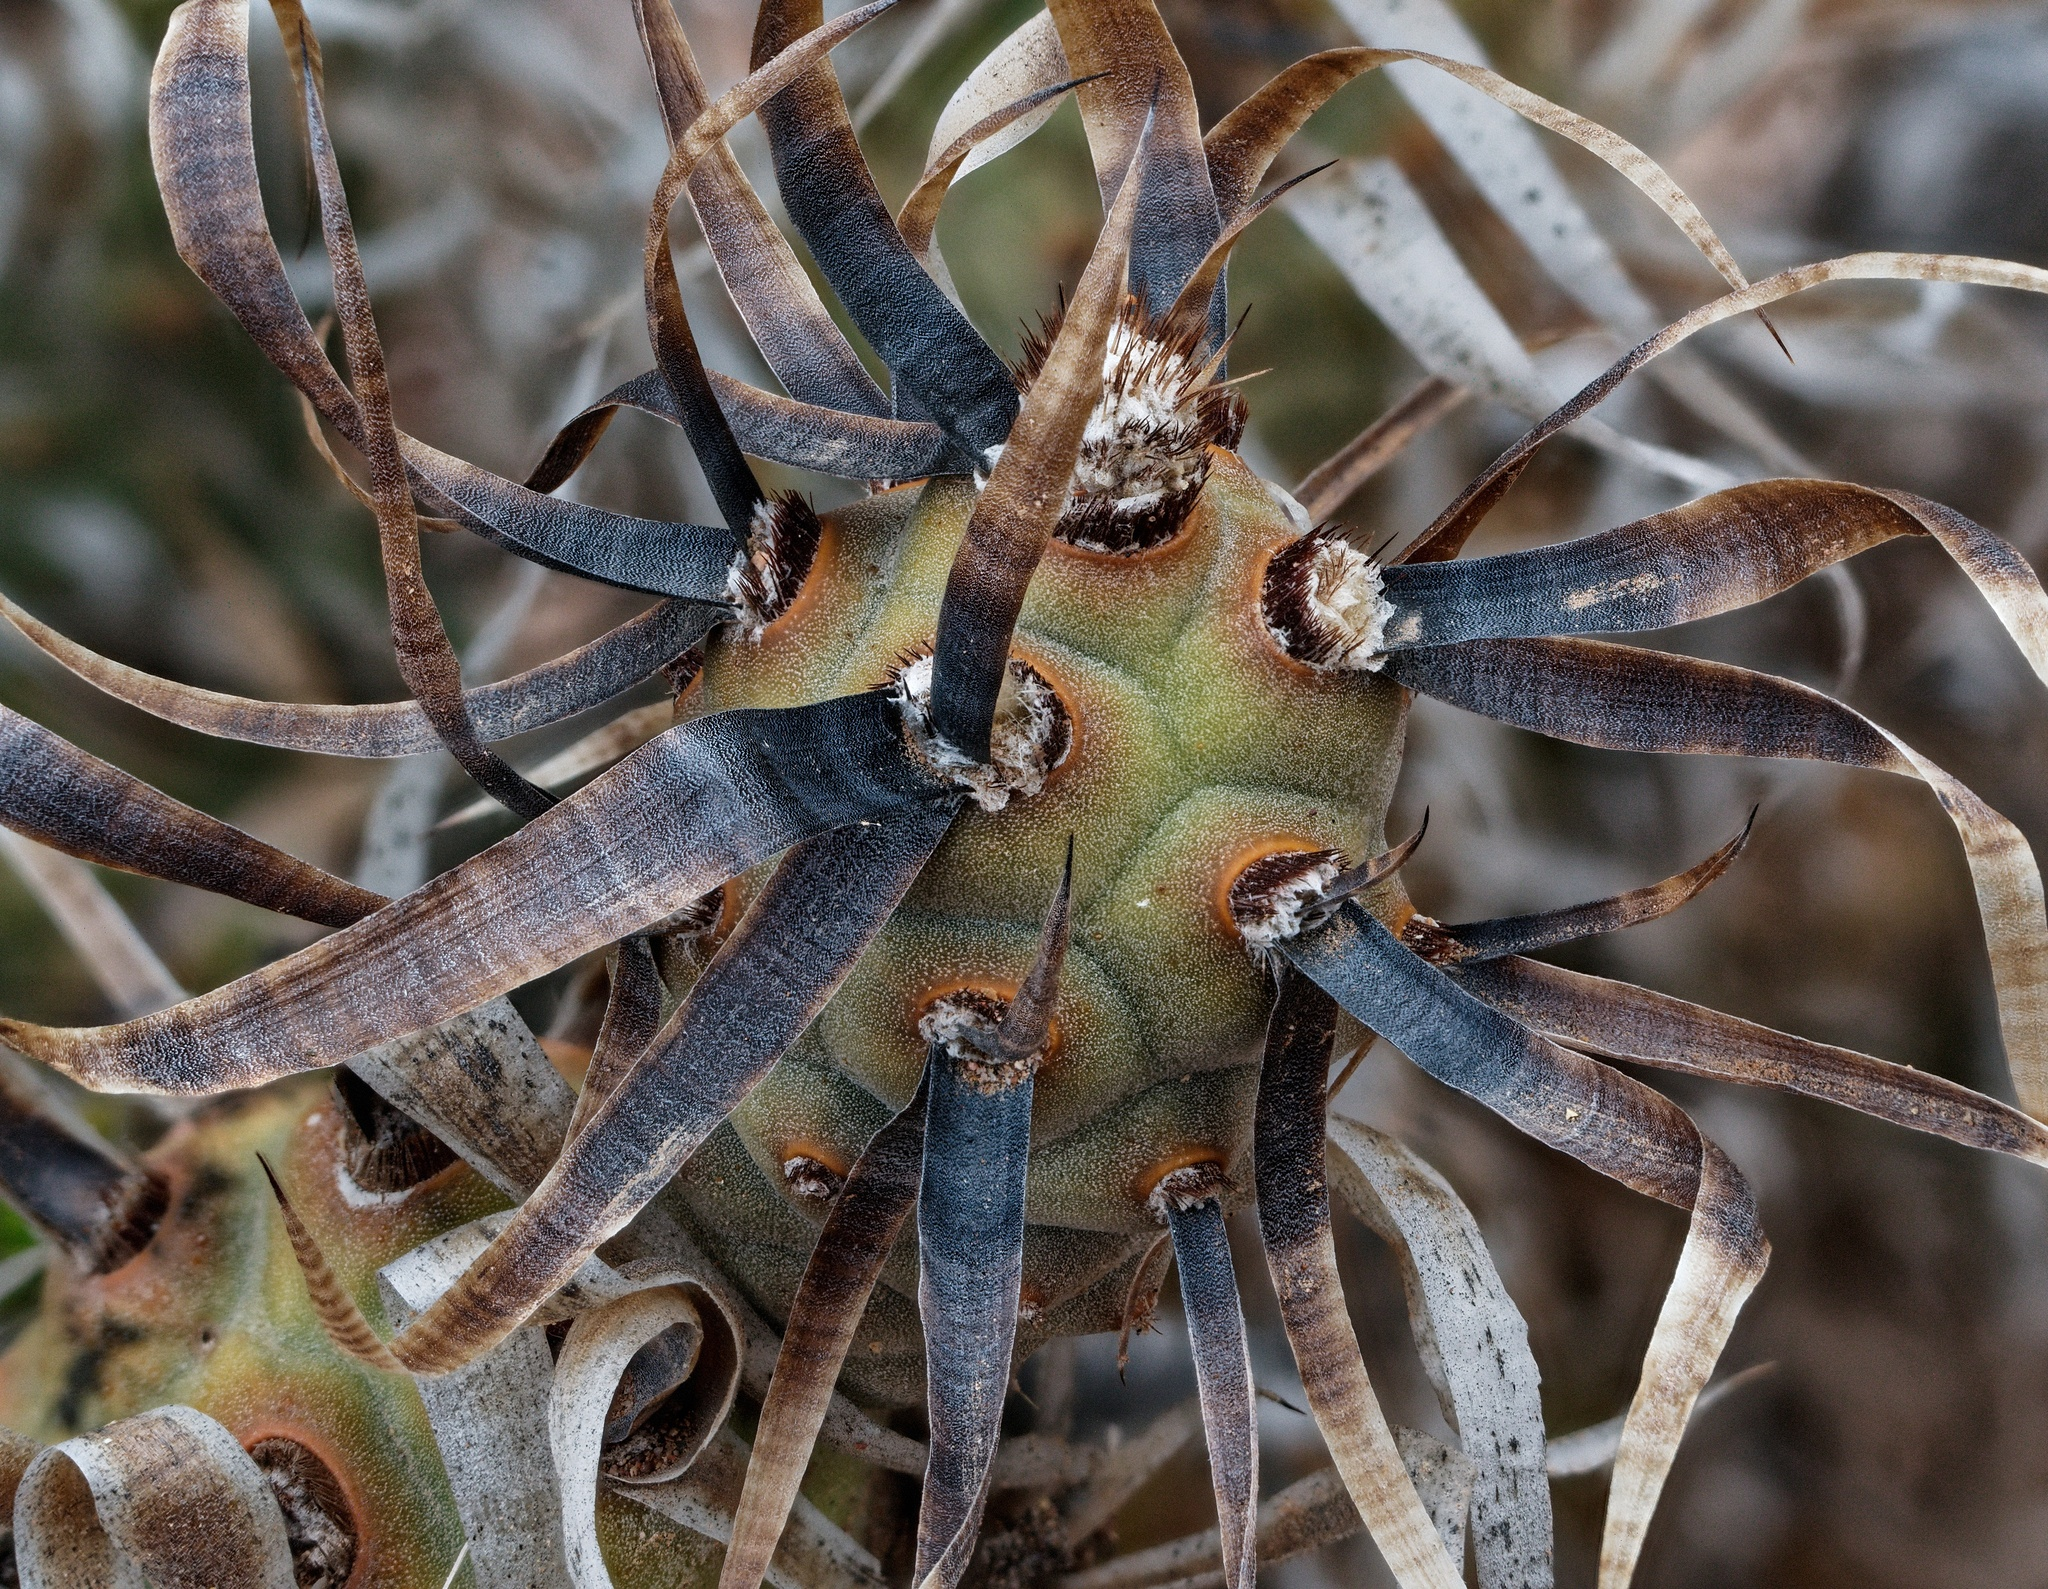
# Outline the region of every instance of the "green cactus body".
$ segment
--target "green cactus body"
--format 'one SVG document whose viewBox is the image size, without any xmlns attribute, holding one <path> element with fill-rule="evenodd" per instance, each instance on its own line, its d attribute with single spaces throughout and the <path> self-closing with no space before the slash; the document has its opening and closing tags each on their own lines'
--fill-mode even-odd
<svg viewBox="0 0 2048 1589">
<path fill-rule="evenodd" d="M 681 1192 L 714 1254 L 771 1316 L 785 1315 L 824 1210 L 789 1167 L 810 1158 L 842 1174 L 883 1119 L 910 1098 L 925 1057 L 918 1021 L 938 997 L 968 989 L 1008 998 L 1031 960 L 1045 897 L 1070 833 L 1077 835 L 1073 947 L 1063 976 L 1053 1049 L 1036 1078 L 1021 1342 L 1118 1327 L 1133 1264 L 1159 1231 L 1145 1200 L 1161 1174 L 1191 1161 L 1240 1162 L 1247 1146 L 1270 983 L 1233 925 L 1226 895 L 1247 862 L 1278 852 L 1335 851 L 1353 860 L 1379 852 L 1400 756 L 1403 693 L 1369 673 L 1319 672 L 1284 655 L 1260 611 L 1267 559 L 1301 534 L 1287 503 L 1233 454 L 1216 448 L 1194 509 L 1171 540 L 1138 554 L 1104 554 L 1056 540 L 1034 578 L 1013 649 L 1054 686 L 1072 724 L 1069 749 L 1040 792 L 994 813 L 968 808 L 897 913 L 808 1034 L 683 1173 Z M 758 637 L 716 640 L 685 709 L 786 705 L 883 683 L 901 659 L 929 646 L 941 594 L 975 491 L 957 476 L 891 490 L 833 514 L 799 601 Z M 847 1368 L 850 1386 L 888 1402 L 914 1400 L 922 1383 L 914 1237 L 905 1237 Z"/>
</svg>

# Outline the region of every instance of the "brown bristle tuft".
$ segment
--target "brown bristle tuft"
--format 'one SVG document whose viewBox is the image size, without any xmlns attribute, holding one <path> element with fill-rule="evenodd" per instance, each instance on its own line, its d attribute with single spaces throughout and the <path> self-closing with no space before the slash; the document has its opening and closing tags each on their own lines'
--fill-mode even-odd
<svg viewBox="0 0 2048 1589">
<path fill-rule="evenodd" d="M 1247 945 L 1260 955 L 1300 930 L 1306 908 L 1322 897 L 1343 867 L 1342 854 L 1328 850 L 1291 850 L 1264 855 L 1247 864 L 1230 885 L 1227 898 L 1231 916 Z"/>
<path fill-rule="evenodd" d="M 434 1133 L 383 1098 L 347 1068 L 336 1070 L 332 1086 L 343 1124 L 345 1164 L 350 1177 L 363 1191 L 392 1194 L 416 1186 L 456 1161 L 456 1155 Z"/>
<path fill-rule="evenodd" d="M 1006 1064 L 997 1060 L 996 1032 L 1008 1010 L 1009 1001 L 981 989 L 969 987 L 947 993 L 929 1003 L 918 1022 L 918 1030 L 928 1043 L 937 1043 L 958 1064 L 969 1084 L 988 1094 L 1006 1091 L 1020 1082 L 1034 1069 L 1038 1056 Z"/>
<path fill-rule="evenodd" d="M 822 524 L 810 501 L 797 493 L 784 493 L 763 500 L 755 510 L 746 557 L 736 563 L 729 581 L 729 592 L 743 613 L 743 626 L 750 638 L 758 639 L 762 631 L 789 610 L 809 574 L 823 536 Z"/>
<path fill-rule="evenodd" d="M 1399 936 L 1404 945 L 1432 964 L 1447 965 L 1469 958 L 1471 951 L 1434 919 L 1417 912 L 1401 927 Z"/>
<path fill-rule="evenodd" d="M 722 884 L 647 930 L 659 975 L 665 986 L 678 995 L 710 961 L 725 925 L 726 887 Z"/>
<path fill-rule="evenodd" d="M 123 1266 L 151 1244 L 169 1207 L 168 1187 L 160 1176 L 145 1170 L 110 1184 L 105 1195 L 105 1213 L 88 1234 L 89 1248 L 80 1254 L 90 1273 L 107 1274 Z"/>
<path fill-rule="evenodd" d="M 807 1154 L 795 1153 L 784 1159 L 781 1167 L 786 1185 L 793 1194 L 807 1201 L 825 1203 L 836 1197 L 844 1181 L 843 1175 L 828 1164 Z"/>
<path fill-rule="evenodd" d="M 358 1552 L 358 1530 L 343 1487 L 327 1464 L 305 1446 L 286 1437 L 261 1438 L 247 1449 L 268 1482 L 284 1520 L 296 1589 L 340 1589 L 349 1580 Z"/>
<path fill-rule="evenodd" d="M 1291 658 L 1320 669 L 1378 670 L 1387 612 L 1378 565 L 1351 544 L 1336 525 L 1324 524 L 1278 551 L 1269 562 L 1262 589 L 1262 617 L 1278 645 Z"/>
<path fill-rule="evenodd" d="M 1206 481 L 1209 446 L 1236 447 L 1248 417 L 1239 392 L 1214 380 L 1220 359 L 1204 354 L 1205 326 L 1155 320 L 1133 296 L 1113 329 L 1105 358 L 1104 393 L 1090 417 L 1077 460 L 1071 496 L 1055 532 L 1061 540 L 1093 551 L 1132 556 L 1167 543 L 1178 533 Z M 1025 334 L 1015 377 L 1027 391 L 1041 368 L 1064 317 L 1064 305 Z"/>
</svg>

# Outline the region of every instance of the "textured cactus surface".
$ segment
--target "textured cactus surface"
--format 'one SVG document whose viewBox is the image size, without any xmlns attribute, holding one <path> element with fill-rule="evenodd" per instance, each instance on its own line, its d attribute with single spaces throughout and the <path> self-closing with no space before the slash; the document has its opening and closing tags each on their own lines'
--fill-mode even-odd
<svg viewBox="0 0 2048 1589">
<path fill-rule="evenodd" d="M 1 1467 L 22 1583 L 331 1588 L 470 1582 L 513 1589 L 718 1582 L 720 1589 L 1253 1588 L 1260 1564 L 1363 1530 L 1404 1589 L 1509 1589 L 1555 1580 L 1543 1410 L 1526 1330 L 1455 1190 L 1397 1140 L 1332 1112 L 1340 1036 L 1389 1045 L 1533 1139 L 1686 1216 L 1687 1232 L 1624 1417 L 1575 1441 L 1612 1469 L 1598 1582 L 1627 1589 L 1685 1428 L 1771 1255 L 1750 1183 L 1644 1068 L 1803 1093 L 1966 1144 L 2048 1165 L 2048 927 L 2039 870 L 2020 831 L 1942 769 L 1840 701 L 1784 678 L 1602 637 L 1656 632 L 1751 605 L 1896 537 L 1938 544 L 2048 682 L 2048 593 L 2013 546 L 1944 505 L 1898 490 L 1730 471 L 1615 430 L 1596 410 L 1631 375 L 1710 327 L 1843 279 L 2048 290 L 2048 271 L 1956 255 L 1857 254 L 1750 282 L 1703 214 L 1642 150 L 1479 66 L 1432 0 L 1413 48 L 1377 23 L 1273 79 L 1204 132 L 1189 75 L 1152 0 L 1055 0 L 980 63 L 948 104 L 919 184 L 892 217 L 868 169 L 829 56 L 889 8 L 763 0 L 748 76 L 712 100 L 667 0 L 632 0 L 669 140 L 642 257 L 650 369 L 563 426 L 523 483 L 469 465 L 401 430 L 327 115 L 320 49 L 298 0 L 275 0 L 330 266 L 339 361 L 296 297 L 257 183 L 245 0 L 185 0 L 168 25 L 149 101 L 154 166 L 178 251 L 304 399 L 312 439 L 375 521 L 405 701 L 328 706 L 238 698 L 123 667 L 0 600 L 7 622 L 51 660 L 129 705 L 224 740 L 373 760 L 442 749 L 516 827 L 391 899 L 255 840 L 0 707 L 0 822 L 76 938 L 147 972 L 83 861 L 201 887 L 332 931 L 225 985 L 185 998 L 158 965 L 108 1026 L 1 1021 L 0 1186 L 37 1228 L 54 1271 L 33 1321 L 0 1362 Z M 1818 760 L 1926 785 L 1955 825 L 1975 887 L 2018 1108 L 1932 1075 L 1533 958 L 1673 911 L 1728 870 L 1757 818 L 1685 872 L 1606 898 L 1461 924 L 1419 910 L 1386 827 L 1416 694 L 1562 741 L 1620 751 Z M 1608 370 L 1554 410 L 1519 340 L 1459 324 L 1492 311 L 1390 162 L 1265 178 L 1312 115 L 1350 82 L 1388 66 L 1452 83 L 1474 120 L 1440 127 L 1484 195 L 1620 271 L 1514 115 L 1576 142 L 1659 207 L 1728 289 L 1651 337 L 1631 324 Z M 1246 464 L 1225 263 L 1247 225 L 1286 202 L 1430 367 L 1424 384 L 1289 493 Z M 958 306 L 933 230 L 949 183 L 1028 136 L 1071 95 L 1087 133 L 1103 217 L 1085 266 L 1011 369 Z M 475 534 L 517 558 L 660 600 L 619 627 L 514 678 L 469 687 L 424 572 L 422 530 Z M 1057 1349 L 1036 1373 L 1045 1428 L 1016 1440 L 1018 1370 L 1050 1342 L 1144 1330 L 1171 1271 L 1186 1323 L 1193 1397 L 1126 1444 L 1063 1437 Z M 1461 555 L 1540 449 L 1564 432 L 1630 467 L 1714 490 L 1555 546 Z M 1469 384 L 1536 423 L 1417 534 L 1389 539 L 1331 519 L 1367 475 L 1455 407 Z M 1366 1371 L 1338 1268 L 1332 1199 L 1390 1243 L 1451 1443 L 1390 1423 Z M 563 492 L 624 406 L 681 428 L 720 522 L 643 519 Z M 1330 1467 L 1266 1495 L 1243 1292 L 1268 1282 Z M 684 197 L 780 392 L 705 367 L 670 247 Z M 1200 1427 L 1216 1529 L 1105 1562 L 1115 1513 Z M 878 385 L 722 140 L 758 116 L 789 220 L 889 378 Z M 168 1097 L 147 1152 L 97 1134 L 34 1062 L 90 1090 Z M 505 747 L 659 679 L 669 688 L 533 766 Z M 1697 372 L 1674 389 L 1766 458 L 1763 422 Z M 833 511 L 762 484 L 758 460 L 853 482 Z M 512 1005 L 555 977 L 550 1048 Z"/>
</svg>

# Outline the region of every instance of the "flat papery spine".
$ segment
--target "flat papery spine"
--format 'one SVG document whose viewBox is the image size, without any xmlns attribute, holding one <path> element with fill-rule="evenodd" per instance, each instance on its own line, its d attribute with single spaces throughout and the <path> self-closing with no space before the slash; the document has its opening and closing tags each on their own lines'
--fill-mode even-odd
<svg viewBox="0 0 2048 1589">
<path fill-rule="evenodd" d="M 1403 929 L 1403 940 L 1427 958 L 1443 963 L 1456 963 L 1523 954 L 1654 920 L 1685 905 L 1722 876 L 1747 844 L 1757 815 L 1754 808 L 1742 830 L 1701 862 L 1657 883 L 1608 898 L 1555 910 L 1476 922 L 1444 925 L 1416 915 Z"/>
<path fill-rule="evenodd" d="M 416 700 L 356 705 L 276 702 L 239 697 L 159 678 L 102 656 L 55 631 L 0 594 L 0 616 L 58 664 L 100 691 L 161 719 L 218 738 L 334 756 L 390 759 L 438 749 L 440 738 Z M 697 602 L 669 600 L 555 660 L 501 681 L 465 690 L 465 703 L 481 734 L 495 740 L 534 730 L 604 703 L 691 650 L 727 613 Z"/>
<path fill-rule="evenodd" d="M 953 441 L 936 424 L 847 412 L 768 392 L 711 369 L 710 384 L 743 451 L 752 456 L 849 479 L 908 479 L 942 472 L 955 450 Z M 659 370 L 649 370 L 622 383 L 571 419 L 552 439 L 525 484 L 534 491 L 551 491 L 566 481 L 590 455 L 619 407 L 628 407 L 680 426 L 682 413 Z"/>
<path fill-rule="evenodd" d="M 260 350 L 330 425 L 359 449 L 369 442 L 363 410 L 330 361 L 288 282 L 262 203 L 251 126 L 247 0 L 191 0 L 174 11 L 152 76 L 149 121 L 152 160 L 179 255 L 238 320 Z M 400 432 L 398 442 L 414 487 L 453 510 L 447 490 L 464 495 L 463 526 L 530 560 L 632 588 L 712 598 L 719 592 L 732 548 L 728 532 L 700 526 L 660 525 L 544 497 L 433 450 Z M 309 33 L 301 40 L 295 7 L 276 8 L 293 60 L 318 53 Z M 716 576 L 709 588 L 671 588 L 700 574 L 705 552 L 716 555 Z"/>
<path fill-rule="evenodd" d="M 1198 269 L 1223 228 L 1201 139 L 1198 108 L 1190 76 L 1152 0 L 1053 0 L 1049 7 L 1073 73 L 1097 78 L 1078 92 L 1104 209 L 1113 209 L 1127 182 L 1136 184 L 1142 221 L 1133 238 L 1131 274 L 1153 312 L 1164 312 Z M 1211 342 L 1221 343 L 1226 325 L 1221 291 L 1204 308 Z M 1134 168 L 1131 156 L 1142 143 L 1151 145 L 1147 164 Z"/>
<path fill-rule="evenodd" d="M 865 692 L 803 707 L 725 712 L 691 720 L 650 741 L 543 817 L 360 923 L 216 990 L 147 1017 L 107 1028 L 56 1029 L 0 1019 L 0 1040 L 104 1091 L 220 1092 L 316 1068 L 442 1021 L 630 933 L 642 931 L 731 878 L 822 832 L 901 814 L 917 823 L 953 796 L 906 755 L 899 714 L 881 694 Z"/>
<path fill-rule="evenodd" d="M 82 1273 L 103 1274 L 115 1270 L 149 1245 L 168 1206 L 168 1190 L 161 1176 L 130 1161 L 59 1100 L 25 1060 L 0 1049 L 0 1194 L 38 1230 L 64 1251 Z"/>
<path fill-rule="evenodd" d="M 1625 1589 L 1693 1402 L 1708 1380 L 1741 1306 L 1763 1273 L 1770 1252 L 1743 1177 L 1676 1106 L 1640 1083 L 1580 1053 L 1551 1044 L 1475 997 L 1405 947 L 1382 923 L 1350 903 L 1327 925 L 1281 946 L 1288 959 L 1354 1016 L 1439 1080 L 1464 1091 L 1526 1133 L 1644 1194 L 1686 1210 L 1692 1223 L 1645 1358 L 1644 1373 L 1625 1426 L 1610 1497 L 1599 1589 Z"/>
<path fill-rule="evenodd" d="M 929 1066 L 913 1099 L 876 1134 L 852 1166 L 815 1244 L 793 1302 L 762 1411 L 719 1582 L 719 1589 L 758 1589 L 794 1503 L 835 1384 L 883 1266 L 915 1204 L 924 1150 Z"/>
<path fill-rule="evenodd" d="M 567 1133 L 573 1137 L 597 1108 L 615 1091 L 646 1050 L 660 1025 L 663 988 L 648 935 L 636 934 L 620 940 L 610 961 L 607 1005 Z"/>
<path fill-rule="evenodd" d="M 1085 426 L 1099 397 L 1104 350 L 1121 308 L 1138 191 L 1130 184 L 1111 209 L 1055 342 L 972 510 L 942 598 L 934 647 L 931 718 L 939 735 L 975 762 L 988 761 L 990 733 L 1017 618 L 1033 574 L 1063 511 Z M 1143 161 L 1142 142 L 1131 158 Z"/>
<path fill-rule="evenodd" d="M 191 886 L 327 926 L 344 927 L 382 908 L 384 899 L 298 859 L 181 802 L 84 751 L 32 721 L 0 705 L 0 762 L 8 771 L 0 786 L 0 822 L 22 836 L 85 861 Z"/>
<path fill-rule="evenodd" d="M 1962 841 L 1983 922 L 2005 1049 L 2021 1105 L 2038 1119 L 2048 1117 L 2048 910 L 2038 866 L 2023 833 L 1957 780 L 1900 740 L 1843 704 L 1791 681 L 1725 664 L 1585 639 L 1476 641 L 1392 654 L 1387 671 L 1398 683 L 1467 709 L 1569 742 L 1645 752 L 1766 756 L 1830 762 L 1919 778 L 1936 793 Z"/>
<path fill-rule="evenodd" d="M 308 70 L 302 83 L 321 219 L 333 276 L 336 313 L 341 326 L 362 420 L 358 445 L 368 462 L 398 668 L 447 749 L 479 787 L 523 818 L 535 817 L 555 804 L 554 796 L 528 782 L 483 743 L 464 701 L 460 664 L 424 576 L 413 499 L 393 419 L 388 378 L 335 153 L 329 137 L 316 75 Z M 310 53 L 312 33 L 302 14 L 295 17 L 301 47 Z"/>
<path fill-rule="evenodd" d="M 270 1163 L 261 1155 L 257 1156 L 276 1202 L 290 1244 L 307 1288 L 309 1301 L 329 1340 L 346 1355 L 368 1366 L 385 1371 L 403 1373 L 408 1367 L 375 1332 L 333 1270 L 317 1241 L 297 1213 Z"/>
<path fill-rule="evenodd" d="M 886 415 L 889 403 L 825 308 L 809 278 L 729 150 L 721 146 L 711 151 L 688 188 L 709 248 L 734 303 L 770 370 L 794 398 L 867 416 Z M 711 100 L 670 0 L 632 0 L 635 18 L 659 97 L 664 126 L 672 147 Z"/>
<path fill-rule="evenodd" d="M 952 822 L 954 805 L 936 801 L 897 813 L 890 820 L 839 828 L 792 847 L 694 987 L 626 1076 L 589 1118 L 486 1251 L 390 1343 L 390 1351 L 415 1374 L 446 1374 L 494 1348 L 650 1202 L 686 1160 L 795 1043 L 890 916 Z"/>
<path fill-rule="evenodd" d="M 1462 1565 L 1451 1561 L 1407 1470 L 1365 1368 L 1345 1304 L 1332 1233 L 1325 1161 L 1325 1089 L 1337 1011 L 1336 1001 L 1302 974 L 1287 966 L 1282 971 L 1266 1038 L 1254 1125 L 1254 1158 L 1261 1237 L 1284 1325 L 1311 1409 L 1361 1518 L 1402 1589 L 1463 1589 Z"/>
<path fill-rule="evenodd" d="M 1789 1034 L 1634 985 L 1510 956 L 1449 967 L 1458 983 L 1534 1030 L 1597 1054 L 1662 1069 L 1821 1099 L 1903 1127 L 2048 1166 L 2048 1127 L 2014 1107 L 1926 1071 Z"/>
<path fill-rule="evenodd" d="M 926 1371 L 931 1447 L 920 1506 L 913 1583 L 916 1589 L 955 1589 L 970 1564 L 988 1491 L 1014 1351 L 1023 1269 L 1024 1212 L 1035 1066 L 1047 1042 L 1067 940 L 1072 867 L 1071 839 L 1062 877 L 1046 917 L 1034 962 L 996 1028 L 986 1060 L 965 1055 L 962 1041 L 933 1040 L 926 1063 L 927 1113 L 918 1203 L 919 1306 L 926 1342 Z"/>
<path fill-rule="evenodd" d="M 1720 491 L 1619 527 L 1544 547 L 1467 560 L 1396 563 L 1384 571 L 1388 646 L 1403 649 L 1470 640 L 1657 630 L 1755 604 L 1849 557 L 1904 535 L 1929 535 L 1956 561 L 2040 669 L 2048 669 L 2048 598 L 2026 560 L 2010 545 L 1965 517 L 1926 499 L 1834 480 L 1762 480 Z"/>
<path fill-rule="evenodd" d="M 928 1063 L 930 1082 L 922 1172 L 918 1196 L 919 1308 L 926 1344 L 927 1400 L 932 1443 L 919 1512 L 914 1589 L 954 1589 L 969 1566 L 987 1492 L 1009 1382 L 1023 1271 L 1024 1199 L 1034 1079 L 1028 1074 L 998 1091 L 985 1085 L 974 1067 L 936 1043 Z"/>
<path fill-rule="evenodd" d="M 874 184 L 830 63 L 821 61 L 761 110 L 784 208 L 855 324 L 886 365 L 896 383 L 896 412 L 906 412 L 905 396 L 958 440 L 967 458 L 1003 441 L 1017 412 L 1016 395 L 1001 360 L 911 253 Z M 756 69 L 797 37 L 821 26 L 822 0 L 762 0 L 752 43 Z"/>
<path fill-rule="evenodd" d="M 1221 1541 L 1224 1589 L 1254 1589 L 1257 1567 L 1256 1531 L 1259 1464 L 1255 1397 L 1246 1332 L 1220 1199 L 1212 1193 L 1194 1200 L 1164 1199 L 1194 1361 Z"/>
</svg>

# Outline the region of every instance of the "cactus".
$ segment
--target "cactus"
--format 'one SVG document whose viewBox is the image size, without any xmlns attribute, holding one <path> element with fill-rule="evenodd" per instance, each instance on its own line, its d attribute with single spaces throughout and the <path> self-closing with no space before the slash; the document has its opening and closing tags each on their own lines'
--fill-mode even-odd
<svg viewBox="0 0 2048 1589">
<path fill-rule="evenodd" d="M 1042 1580 L 1086 1545 L 1133 1482 L 1105 1453 L 1066 1453 L 1050 1478 L 1004 1467 L 1002 1414 L 1014 1367 L 1056 1338 L 1142 1328 L 1173 1260 L 1186 1313 L 1219 1527 L 1200 1564 L 1249 1589 L 1262 1550 L 1363 1524 L 1403 1589 L 1462 1584 L 1467 1527 L 1482 1584 L 1548 1583 L 1551 1547 L 1533 1363 L 1455 1195 L 1397 1144 L 1326 1112 L 1338 1024 L 1353 1021 L 1533 1136 L 1691 1219 L 1615 1454 L 1600 1583 L 1626 1585 L 1683 1429 L 1769 1250 L 1744 1178 L 1678 1107 L 1608 1059 L 1809 1094 L 1972 1145 L 2048 1163 L 2048 922 L 2025 840 L 1951 776 L 1843 704 L 1781 678 L 1609 640 L 1753 603 L 1889 538 L 1928 535 L 1955 560 L 2048 681 L 2048 596 L 2015 550 L 1947 507 L 1906 493 L 1813 479 L 1755 481 L 1560 546 L 1461 559 L 1464 543 L 1541 447 L 1637 371 L 1707 326 L 1837 279 L 1919 279 L 2048 291 L 2048 272 L 1959 256 L 1855 255 L 1750 283 L 1700 212 L 1641 150 L 1478 66 L 1409 49 L 1339 48 L 1296 63 L 1203 135 L 1187 74 L 1150 0 L 1057 0 L 968 79 L 900 216 L 882 206 L 827 56 L 893 0 L 823 20 L 820 6 L 763 0 L 750 76 L 713 101 L 666 0 L 634 0 L 672 148 L 648 217 L 644 297 L 655 364 L 565 426 L 524 483 L 495 476 L 399 431 L 324 106 L 318 45 L 296 0 L 272 0 L 298 84 L 347 377 L 293 297 L 256 193 L 244 0 L 186 0 L 171 20 L 151 90 L 151 148 L 179 252 L 366 469 L 407 702 L 317 707 L 229 698 L 123 668 L 5 604 L 17 630 L 83 679 L 172 723 L 262 745 L 374 759 L 445 747 L 518 829 L 392 901 L 188 808 L 10 711 L 0 821 L 54 851 L 219 892 L 335 930 L 216 991 L 108 1027 L 59 1029 L 0 1019 L 0 1040 L 91 1090 L 208 1098 L 138 1161 L 105 1145 L 26 1069 L 0 1079 L 0 1183 L 78 1269 L 57 1280 L 0 1374 L 22 1582 L 111 1581 L 119 1558 L 163 1582 L 438 1583 L 466 1552 L 477 1582 L 869 1584 L 883 1568 L 846 1533 L 873 1467 L 923 1476 L 900 1542 L 917 1589 Z M 1643 343 L 1517 442 L 1396 554 L 1320 516 L 1456 394 L 1433 383 L 1291 495 L 1240 458 L 1225 266 L 1274 160 L 1315 109 L 1359 76 L 1396 63 L 1435 70 L 1606 160 L 1683 228 L 1730 289 Z M 1527 958 L 1676 909 L 1733 863 L 1748 832 L 1665 883 L 1537 916 L 1445 925 L 1416 910 L 1385 828 L 1414 692 L 1582 745 L 1830 761 L 1924 780 L 1954 820 L 1976 884 L 2020 1110 L 1919 1072 Z M 1012 370 L 951 298 L 932 227 L 950 181 L 1072 94 L 1087 128 L 1106 215 L 1086 269 Z M 468 690 L 420 566 L 427 521 L 661 602 L 580 650 L 502 683 Z M 1330 1188 L 1404 1254 L 1463 1451 L 1391 1428 L 1352 1337 L 1331 1234 Z M 1255 1394 L 1225 1217 L 1251 1211 L 1332 1474 L 1260 1503 Z M 622 406 L 677 424 L 704 468 L 722 523 L 655 522 L 558 497 Z M 783 394 L 706 370 L 683 306 L 668 231 L 684 194 Z M 658 733 L 601 730 L 575 764 L 607 770 L 561 798 L 493 743 L 600 705 L 657 673 L 674 687 Z M 580 1093 L 571 1094 L 502 995 L 595 952 L 609 954 Z M 872 380 L 722 142 L 747 115 L 765 127 L 787 215 L 890 379 Z M 756 458 L 868 483 L 868 495 L 828 513 L 759 483 Z"/>
</svg>

